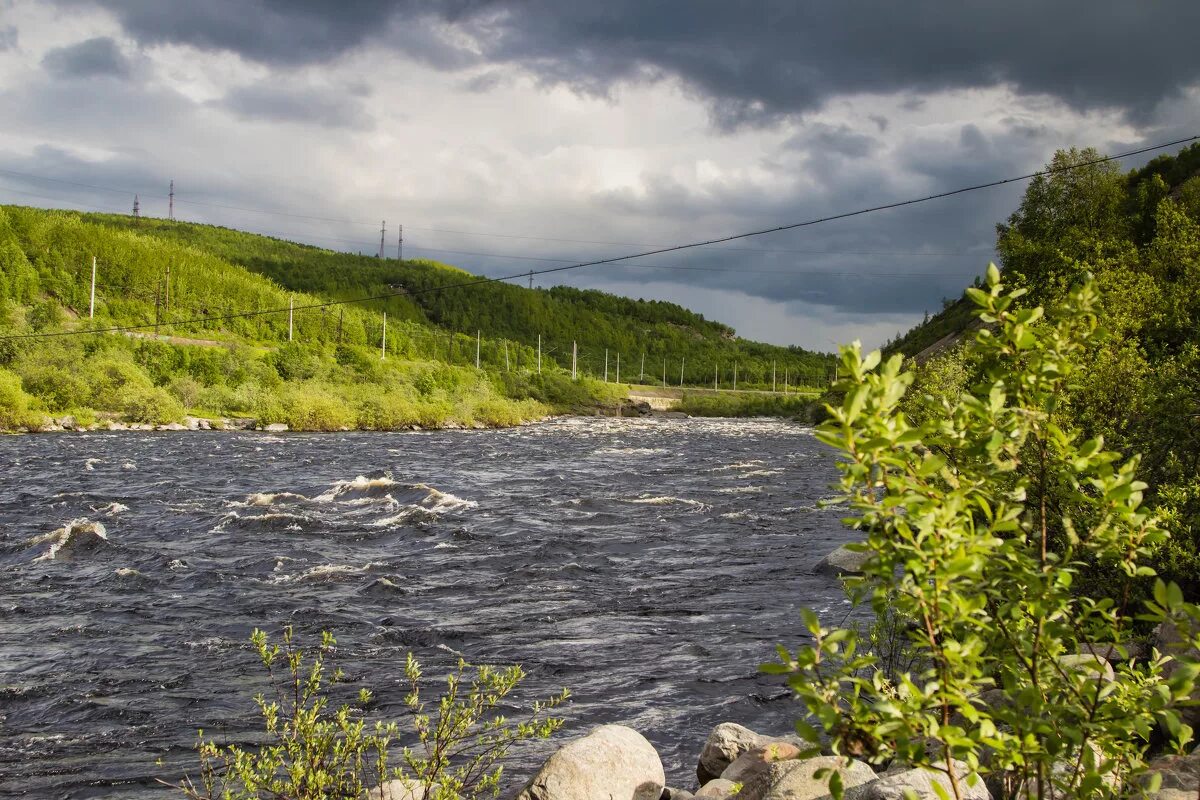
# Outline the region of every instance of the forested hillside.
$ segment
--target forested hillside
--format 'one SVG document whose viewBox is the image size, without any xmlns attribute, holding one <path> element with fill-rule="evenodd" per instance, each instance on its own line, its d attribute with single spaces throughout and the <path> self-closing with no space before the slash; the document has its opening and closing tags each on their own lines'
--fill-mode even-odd
<svg viewBox="0 0 1200 800">
<path fill-rule="evenodd" d="M 497 283 L 450 289 L 446 285 L 473 280 L 466 272 L 431 262 L 399 262 L 352 256 L 211 226 L 0 206 L 0 429 L 43 426 L 49 416 L 66 415 L 83 424 L 102 412 L 143 424 L 177 421 L 186 415 L 243 417 L 305 429 L 378 428 L 456 424 L 511 424 L 549 413 L 610 403 L 625 391 L 617 385 L 617 354 L 624 351 L 624 382 L 632 380 L 645 350 L 648 380 L 657 380 L 656 363 L 667 360 L 673 384 L 686 362 L 686 381 L 709 386 L 714 366 L 739 364 L 743 384 L 769 381 L 772 361 L 796 383 L 824 381 L 829 357 L 737 340 L 731 330 L 672 304 L 631 300 L 569 289 L 533 290 Z M 579 340 L 579 378 L 571 380 L 571 339 Z M 372 295 L 391 295 L 364 303 L 332 302 Z M 605 347 L 611 350 L 609 382 L 603 382 Z M 91 288 L 93 258 L 97 273 L 94 306 Z M 538 334 L 543 338 L 539 371 Z"/>
<path fill-rule="evenodd" d="M 1156 566 L 1166 578 L 1180 582 L 1195 596 L 1200 593 L 1200 216 L 1200 146 L 1192 146 L 1175 156 L 1158 157 L 1142 168 L 1125 174 L 1112 163 L 1092 164 L 1038 178 L 1031 183 L 1019 208 L 998 230 L 997 246 L 1004 283 L 1028 291 L 1019 301 L 1028 306 L 1055 306 L 1090 273 L 1102 294 L 1101 338 L 1092 342 L 1082 362 L 1081 378 L 1060 404 L 1061 424 L 1086 436 L 1103 435 L 1106 445 L 1127 454 L 1142 453 L 1139 476 L 1149 484 L 1146 497 L 1167 522 L 1174 539 L 1155 553 Z M 983 368 L 969 351 L 959 347 L 930 360 L 918 373 L 918 390 L 949 396 L 976 382 Z M 911 357 L 949 334 L 966 329 L 973 319 L 962 300 L 903 336 L 893 347 Z M 1058 152 L 1050 166 L 1062 169 L 1097 159 L 1095 150 Z M 1106 565 L 1095 565 L 1102 577 Z"/>
<path fill-rule="evenodd" d="M 192 246 L 267 277 L 284 288 L 342 299 L 393 294 L 361 305 L 403 319 L 469 335 L 511 341 L 535 348 L 540 334 L 545 355 L 569 368 L 571 342 L 577 342 L 581 369 L 602 376 L 605 349 L 610 354 L 610 374 L 615 374 L 616 353 L 622 354 L 623 376 L 627 381 L 640 372 L 643 352 L 646 359 L 646 381 L 659 381 L 664 358 L 673 384 L 679 383 L 681 362 L 685 384 L 711 386 L 715 367 L 731 382 L 734 362 L 738 365 L 739 385 L 769 385 L 773 362 L 781 385 L 784 369 L 810 385 L 822 385 L 831 375 L 833 360 L 829 355 L 741 340 L 729 326 L 711 321 L 674 303 L 630 299 L 602 292 L 561 286 L 532 290 L 516 284 L 499 282 L 449 289 L 476 277 L 452 266 L 428 260 L 395 260 L 336 252 L 219 227 L 101 214 L 80 215 L 90 222 Z M 468 354 L 455 354 L 462 364 L 474 357 L 473 346 Z"/>
</svg>

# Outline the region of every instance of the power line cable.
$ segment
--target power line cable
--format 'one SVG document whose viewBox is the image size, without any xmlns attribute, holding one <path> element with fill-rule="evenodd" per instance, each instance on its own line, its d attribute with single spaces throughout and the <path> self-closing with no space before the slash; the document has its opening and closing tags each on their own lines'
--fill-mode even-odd
<svg viewBox="0 0 1200 800">
<path fill-rule="evenodd" d="M 272 309 L 174 321 L 172 325 L 179 326 L 284 313 L 380 300 L 403 296 L 409 297 L 512 280 L 525 279 L 531 275 L 542 275 L 626 261 L 661 254 L 689 250 L 783 231 L 792 230 L 950 197 L 974 191 L 1071 171 L 1199 140 L 1200 134 L 1172 141 L 1073 164 L 1036 171 L 1024 175 L 977 184 L 924 196 L 752 231 L 619 256 L 497 277 L 481 278 L 414 291 L 403 290 L 356 298 Z M 14 334 L 0 337 L 0 341 L 22 339 L 45 338 L 140 330 L 162 326 L 150 323 L 142 325 L 118 326 L 98 329 Z"/>
</svg>

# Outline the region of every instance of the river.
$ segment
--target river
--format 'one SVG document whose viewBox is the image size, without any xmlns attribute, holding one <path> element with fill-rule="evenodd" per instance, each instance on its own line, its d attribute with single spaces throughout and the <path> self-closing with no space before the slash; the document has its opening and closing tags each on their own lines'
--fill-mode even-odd
<svg viewBox="0 0 1200 800">
<path fill-rule="evenodd" d="M 266 685 L 246 642 L 255 626 L 274 632 L 290 622 L 308 642 L 323 628 L 338 635 L 338 659 L 355 683 L 375 689 L 380 718 L 403 718 L 403 661 L 411 649 L 431 676 L 441 675 L 461 655 L 475 663 L 521 663 L 529 673 L 521 696 L 542 698 L 565 686 L 573 692 L 560 741 L 606 722 L 626 723 L 647 735 L 663 757 L 670 784 L 692 787 L 697 753 L 712 725 L 730 719 L 771 734 L 788 732 L 799 711 L 778 679 L 757 673 L 779 641 L 794 646 L 803 641 L 797 610 L 806 605 L 840 617 L 847 606 L 836 580 L 812 570 L 822 555 L 853 536 L 841 526 L 839 509 L 819 507 L 834 477 L 833 456 L 803 427 L 780 421 L 566 419 L 511 430 L 307 435 L 215 432 L 51 434 L 0 438 L 0 741 L 0 796 L 162 798 L 170 795 L 155 778 L 176 779 L 196 762 L 192 747 L 198 727 L 225 741 L 243 741 L 260 726 L 250 697 Z M 507 774 L 523 781 L 554 745 L 520 748 Z"/>
</svg>

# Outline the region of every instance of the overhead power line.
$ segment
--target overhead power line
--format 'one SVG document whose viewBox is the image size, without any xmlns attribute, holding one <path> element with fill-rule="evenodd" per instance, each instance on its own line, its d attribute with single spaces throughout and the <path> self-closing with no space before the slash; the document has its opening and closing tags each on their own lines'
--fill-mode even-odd
<svg viewBox="0 0 1200 800">
<path fill-rule="evenodd" d="M 901 201 L 896 201 L 847 212 L 837 213 L 802 221 L 715 238 L 628 254 L 497 277 L 486 277 L 414 291 L 402 290 L 349 299 L 328 301 L 303 305 L 173 321 L 169 323 L 116 326 L 98 329 L 16 334 L 0 337 L 0 341 L 9 340 L 59 337 L 151 329 L 166 324 L 181 326 L 286 313 L 381 300 L 402 296 L 410 297 L 487 284 L 527 278 L 531 275 L 543 275 L 602 265 L 629 261 L 650 256 L 695 249 L 789 230 L 793 230 L 946 198 L 980 190 L 1066 172 L 1200 140 L 1200 134 L 1074 164 L 1041 170 L 1014 177 L 981 183 Z"/>
</svg>

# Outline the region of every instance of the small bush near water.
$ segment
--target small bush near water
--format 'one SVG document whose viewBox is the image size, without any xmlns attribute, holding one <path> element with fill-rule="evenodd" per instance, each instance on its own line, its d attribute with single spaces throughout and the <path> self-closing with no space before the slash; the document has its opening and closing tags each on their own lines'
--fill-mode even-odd
<svg viewBox="0 0 1200 800">
<path fill-rule="evenodd" d="M 1137 793 L 1152 740 L 1181 749 L 1193 735 L 1178 713 L 1193 692 L 1198 665 L 1183 657 L 1175 664 L 1156 653 L 1139 664 L 1124 649 L 1136 628 L 1171 619 L 1188 631 L 1200 608 L 1185 602 L 1180 587 L 1157 580 L 1147 561 L 1169 538 L 1156 519 L 1141 508 L 1144 484 L 1135 478 L 1139 461 L 1106 450 L 1099 438 L 1084 441 L 1071 430 L 1058 404 L 1081 366 L 1081 354 L 1097 327 L 1097 292 L 1090 280 L 1043 320 L 1043 308 L 1016 308 L 1022 290 L 1005 293 L 993 266 L 985 288 L 968 291 L 987 327 L 978 334 L 972 356 L 982 360 L 984 383 L 912 422 L 901 408 L 913 375 L 901 372 L 900 355 L 881 365 L 878 352 L 863 358 L 857 345 L 842 350 L 844 397 L 817 435 L 842 454 L 840 489 L 856 515 L 850 522 L 867 532 L 865 572 L 850 587 L 912 651 L 906 661 L 881 664 L 877 654 L 861 650 L 854 630 L 825 628 L 810 610 L 804 620 L 814 643 L 793 653 L 780 647 L 780 662 L 763 668 L 786 676 L 811 716 L 796 729 L 817 748 L 821 728 L 835 753 L 881 764 L 895 759 L 945 773 L 956 797 L 981 777 L 1005 797 L 1094 798 Z M 1073 579 L 1095 562 L 1109 566 L 1119 581 L 1111 595 L 1096 600 L 1078 591 Z M 1086 641 L 1116 646 L 1115 676 L 1071 660 Z M 827 774 L 834 797 L 843 792 L 837 773 Z M 1136 601 L 1147 582 L 1151 600 Z"/>
<path fill-rule="evenodd" d="M 255 698 L 266 728 L 267 742 L 254 751 L 205 739 L 202 730 L 197 748 L 200 756 L 200 774 L 170 785 L 191 800 L 353 800 L 384 796 L 381 786 L 391 780 L 403 781 L 407 790 L 422 800 L 469 800 L 498 794 L 505 755 L 512 744 L 525 740 L 549 738 L 564 722 L 547 714 L 567 699 L 567 691 L 544 702 L 534 702 L 524 720 L 511 722 L 498 710 L 525 676 L 520 667 L 473 667 L 462 661 L 446 678 L 444 690 L 431 712 L 422 698 L 422 672 L 410 652 L 404 670 L 409 689 L 405 701 L 412 723 L 411 746 L 395 747 L 402 730 L 396 722 L 368 724 L 364 708 L 373 701 L 369 690 L 359 690 L 356 705 L 330 706 L 329 688 L 344 681 L 340 670 L 329 670 L 336 643 L 332 635 L 324 632 L 319 647 L 306 650 L 295 643 L 291 626 L 283 630 L 282 644 L 271 644 L 264 632 L 256 630 L 250 640 L 272 680 L 275 696 L 271 701 L 261 694 Z"/>
</svg>

